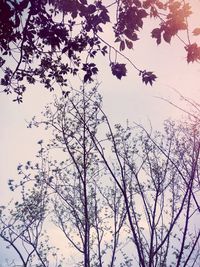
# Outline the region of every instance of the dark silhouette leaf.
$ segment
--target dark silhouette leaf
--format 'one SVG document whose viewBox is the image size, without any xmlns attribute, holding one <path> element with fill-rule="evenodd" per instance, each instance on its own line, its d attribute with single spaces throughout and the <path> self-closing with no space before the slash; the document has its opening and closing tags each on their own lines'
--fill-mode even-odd
<svg viewBox="0 0 200 267">
<path fill-rule="evenodd" d="M 133 43 L 130 41 L 126 39 L 125 41 L 128 48 L 131 49 L 133 48 Z"/>
<path fill-rule="evenodd" d="M 147 86 L 148 82 L 152 87 L 154 81 L 155 81 L 157 77 L 156 76 L 153 72 L 142 71 L 140 74 L 142 76 L 142 80 Z"/>
<path fill-rule="evenodd" d="M 151 35 L 152 33 L 152 38 L 155 38 L 158 45 L 161 43 L 161 36 L 162 30 L 160 28 L 156 28 L 152 31 Z"/>
<path fill-rule="evenodd" d="M 91 14 L 95 12 L 96 10 L 96 6 L 91 4 L 88 6 L 88 10 L 89 14 Z"/>
<path fill-rule="evenodd" d="M 115 76 L 119 79 L 121 79 L 124 75 L 125 77 L 127 72 L 126 65 L 124 64 L 116 63 L 112 63 L 111 66 L 112 74 Z"/>
<path fill-rule="evenodd" d="M 164 32 L 163 35 L 163 39 L 168 43 L 170 43 L 172 36 L 169 30 L 168 30 Z"/>
<path fill-rule="evenodd" d="M 125 48 L 125 43 L 126 42 L 122 41 L 120 43 L 120 51 L 123 51 Z"/>
<path fill-rule="evenodd" d="M 199 46 L 195 43 L 194 43 L 190 45 L 189 45 L 186 47 L 185 48 L 187 52 L 187 61 L 188 63 L 200 60 L 200 47 L 197 47 Z"/>
</svg>

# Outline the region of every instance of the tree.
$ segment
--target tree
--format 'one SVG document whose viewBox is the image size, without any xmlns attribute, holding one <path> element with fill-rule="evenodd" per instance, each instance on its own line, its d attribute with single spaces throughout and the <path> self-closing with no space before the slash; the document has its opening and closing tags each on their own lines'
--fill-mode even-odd
<svg viewBox="0 0 200 267">
<path fill-rule="evenodd" d="M 53 140 L 46 146 L 39 140 L 40 150 L 38 156 L 40 164 L 28 162 L 25 166 L 19 166 L 19 174 L 22 175 L 21 186 L 28 188 L 32 186 L 38 190 L 44 189 L 46 193 L 39 196 L 45 200 L 45 214 L 52 214 L 53 220 L 63 234 L 66 239 L 79 254 L 80 258 L 76 257 L 75 266 L 91 267 L 96 266 L 140 266 L 144 267 L 165 266 L 198 266 L 200 258 L 198 247 L 200 234 L 197 223 L 200 209 L 198 204 L 199 182 L 199 163 L 200 141 L 198 125 L 199 121 L 195 119 L 179 123 L 168 120 L 165 124 L 164 133 L 155 132 L 148 132 L 139 125 L 122 127 L 119 123 L 113 128 L 101 106 L 101 98 L 97 93 L 97 88 L 90 90 L 82 88 L 80 92 L 75 90 L 60 100 L 56 99 L 53 106 L 47 107 L 42 121 L 33 120 L 29 127 L 45 125 L 46 129 L 52 131 Z M 11 188 L 14 189 L 21 185 L 19 181 L 19 185 L 11 183 Z M 50 217 L 43 216 L 42 222 Z M 27 205 L 25 200 L 22 205 Z"/>
<path fill-rule="evenodd" d="M 56 256 L 55 249 L 48 245 L 48 235 L 45 234 L 44 227 L 44 219 L 46 215 L 47 217 L 46 210 L 47 201 L 46 190 L 44 187 L 40 187 L 39 190 L 33 187 L 28 189 L 24 186 L 23 182 L 21 182 L 21 193 L 22 199 L 15 202 L 13 207 L 7 208 L 1 205 L 0 214 L 0 236 L 7 244 L 7 248 L 13 250 L 17 255 L 13 261 L 10 266 L 16 266 L 15 260 L 19 263 L 19 260 L 22 265 L 19 265 L 25 267 L 34 265 L 35 266 L 41 266 L 45 267 L 49 266 L 49 262 L 55 262 L 56 267 L 62 266 L 57 262 Z M 11 190 L 15 190 L 12 186 L 12 180 L 10 180 L 9 185 Z M 61 257 L 58 262 L 62 262 Z M 52 258 L 51 253 L 53 256 Z"/>
<path fill-rule="evenodd" d="M 113 75 L 120 79 L 127 74 L 126 62 L 131 64 L 141 77 L 144 83 L 152 85 L 156 79 L 156 75 L 151 71 L 147 71 L 137 67 L 137 63 L 131 62 L 129 58 L 122 54 L 125 49 L 132 49 L 139 36 L 144 24 L 151 18 L 155 19 L 156 24 L 151 33 L 151 37 L 154 38 L 158 45 L 163 41 L 169 43 L 176 35 L 183 44 L 186 51 L 187 59 L 188 63 L 200 60 L 200 48 L 196 41 L 191 41 L 191 33 L 189 30 L 188 19 L 193 11 L 189 2 L 178 0 L 158 1 L 160 0 L 148 0 L 144 1 L 136 0 L 127 1 L 127 0 L 110 1 L 105 4 L 103 1 L 71 0 L 66 1 L 60 0 L 46 0 L 42 1 L 24 0 L 17 1 L 11 0 L 1 0 L 0 13 L 0 48 L 2 55 L 0 58 L 0 64 L 3 75 L 1 79 L 2 91 L 8 94 L 15 93 L 16 96 L 15 101 L 22 102 L 23 94 L 26 89 L 27 83 L 34 84 L 38 81 L 51 91 L 55 89 L 56 84 L 62 88 L 63 94 L 66 94 L 66 87 L 69 83 L 69 79 L 70 75 L 82 74 L 85 83 L 93 82 L 94 77 L 98 72 L 98 67 L 95 62 L 95 58 L 98 54 L 107 55 L 111 70 Z M 109 24 L 112 28 L 113 36 L 111 42 L 106 41 L 103 34 Z M 191 31 L 194 37 L 200 35 L 200 29 L 196 28 Z M 182 31 L 186 32 L 187 37 L 184 39 L 178 34 Z M 117 47 L 113 44 L 117 42 Z"/>
</svg>

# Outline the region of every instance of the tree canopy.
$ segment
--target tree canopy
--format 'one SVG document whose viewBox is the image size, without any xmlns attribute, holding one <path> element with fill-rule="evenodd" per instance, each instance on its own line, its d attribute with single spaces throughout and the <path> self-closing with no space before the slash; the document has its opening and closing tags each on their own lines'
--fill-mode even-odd
<svg viewBox="0 0 200 267">
<path fill-rule="evenodd" d="M 22 102 L 23 94 L 26 90 L 27 82 L 33 84 L 38 81 L 50 90 L 54 90 L 55 82 L 62 88 L 68 85 L 68 80 L 70 75 L 74 75 L 81 74 L 85 83 L 93 82 L 94 77 L 98 72 L 98 68 L 96 64 L 96 56 L 100 54 L 107 57 L 111 69 L 111 73 L 119 79 L 127 75 L 127 63 L 131 64 L 141 77 L 144 83 L 152 85 L 157 78 L 153 71 L 137 68 L 137 62 L 133 62 L 123 54 L 124 50 L 133 49 L 135 43 L 139 38 L 143 26 L 149 19 L 153 18 L 155 22 L 155 26 L 151 32 L 151 36 L 159 46 L 163 42 L 170 43 L 173 37 L 178 37 L 183 44 L 185 50 L 188 63 L 200 60 L 200 47 L 196 41 L 191 41 L 191 33 L 195 37 L 200 34 L 200 28 L 193 28 L 190 33 L 188 23 L 188 19 L 192 13 L 191 5 L 187 1 L 177 0 L 160 1 L 158 0 L 148 0 L 144 1 L 138 0 L 97 1 L 77 0 L 1 0 L 0 9 L 0 50 L 2 55 L 0 56 L 1 80 L 2 91 L 8 94 L 15 92 L 15 101 Z M 113 35 L 109 41 L 105 40 L 103 34 L 106 30 L 107 26 L 111 27 Z M 181 30 L 187 34 L 185 39 L 179 36 Z M 62 89 L 64 95 L 66 91 Z"/>
</svg>

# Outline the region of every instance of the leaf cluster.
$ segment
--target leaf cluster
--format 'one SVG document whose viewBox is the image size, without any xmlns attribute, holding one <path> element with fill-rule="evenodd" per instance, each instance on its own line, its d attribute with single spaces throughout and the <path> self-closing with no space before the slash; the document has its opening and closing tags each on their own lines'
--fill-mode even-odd
<svg viewBox="0 0 200 267">
<path fill-rule="evenodd" d="M 163 39 L 166 43 L 170 43 L 173 37 L 178 35 L 180 31 L 185 31 L 189 34 L 188 24 L 187 21 L 191 13 L 191 8 L 190 4 L 183 1 L 167 0 L 169 1 L 149 0 L 144 1 L 136 0 L 129 1 L 125 0 L 116 1 L 109 5 L 102 1 L 72 0 L 65 1 L 61 0 L 53 1 L 55 0 L 36 1 L 28 0 L 12 1 L 6 0 L 1 3 L 0 12 L 0 49 L 1 84 L 4 92 L 9 94 L 14 92 L 17 96 L 15 100 L 21 103 L 26 87 L 23 85 L 27 83 L 34 84 L 38 81 L 51 91 L 54 90 L 56 84 L 60 87 L 67 86 L 70 75 L 82 74 L 84 82 L 91 82 L 97 74 L 98 68 L 95 63 L 96 56 L 100 54 L 104 56 L 108 56 L 112 74 L 120 79 L 128 74 L 127 73 L 124 61 L 128 59 L 121 53 L 127 49 L 133 49 L 135 43 L 139 38 L 140 32 L 147 21 L 153 17 L 159 25 L 153 29 L 151 35 L 159 45 Z M 186 49 L 188 63 L 200 60 L 199 47 L 196 42 L 190 43 L 189 39 L 183 42 Z M 114 39 L 107 42 L 103 37 L 107 27 L 111 24 L 114 37 Z M 121 57 L 121 61 L 111 58 L 112 51 Z M 129 62 L 139 73 L 144 72 L 129 60 Z M 199 35 L 199 28 L 193 29 L 193 36 Z M 156 75 L 149 83 L 150 85 L 155 81 Z M 147 85 L 146 78 L 141 80 Z M 112 45 L 115 41 L 117 48 Z M 10 60 L 14 63 L 10 65 Z"/>
</svg>

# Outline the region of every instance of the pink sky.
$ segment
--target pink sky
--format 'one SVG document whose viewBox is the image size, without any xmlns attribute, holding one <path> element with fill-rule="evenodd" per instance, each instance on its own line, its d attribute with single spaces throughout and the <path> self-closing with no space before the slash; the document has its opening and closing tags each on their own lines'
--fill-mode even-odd
<svg viewBox="0 0 200 267">
<path fill-rule="evenodd" d="M 104 101 L 104 109 L 111 119 L 113 123 L 124 122 L 124 124 L 128 118 L 131 125 L 132 120 L 147 125 L 149 119 L 152 123 L 154 129 L 161 127 L 163 120 L 170 117 L 175 119 L 183 115 L 178 111 L 167 103 L 155 98 L 155 96 L 164 97 L 180 105 L 179 96 L 169 87 L 174 87 L 185 96 L 192 98 L 197 102 L 200 102 L 200 63 L 187 64 L 186 59 L 186 54 L 184 50 L 183 45 L 179 40 L 173 39 L 171 45 L 164 43 L 159 46 L 156 45 L 155 40 L 146 37 L 142 41 L 138 41 L 133 52 L 129 51 L 126 55 L 132 60 L 137 63 L 139 67 L 154 71 L 159 78 L 153 87 L 143 85 L 134 69 L 128 67 L 128 76 L 120 81 L 114 78 L 112 75 L 106 59 L 101 58 L 98 63 L 101 67 L 98 79 L 101 84 L 98 90 L 102 93 Z M 0 123 L 1 127 L 0 136 L 0 145 L 1 149 L 0 160 L 0 191 L 1 199 L 6 201 L 10 199 L 12 195 L 7 188 L 7 182 L 9 178 L 16 178 L 16 168 L 18 164 L 34 158 L 38 148 L 37 141 L 45 136 L 44 130 L 36 129 L 27 129 L 26 125 L 26 121 L 30 120 L 34 115 L 39 114 L 45 104 L 50 101 L 52 94 L 49 94 L 45 89 L 38 87 L 29 89 L 24 99 L 24 103 L 20 105 L 13 103 L 10 98 L 2 94 L 0 98 Z M 194 5 L 194 9 L 196 13 L 191 23 L 196 26 L 200 26 L 200 0 L 189 1 Z M 150 30 L 146 26 L 144 35 Z M 109 42 L 109 34 L 104 36 Z"/>
</svg>

